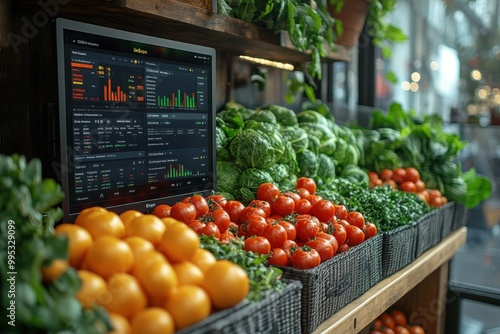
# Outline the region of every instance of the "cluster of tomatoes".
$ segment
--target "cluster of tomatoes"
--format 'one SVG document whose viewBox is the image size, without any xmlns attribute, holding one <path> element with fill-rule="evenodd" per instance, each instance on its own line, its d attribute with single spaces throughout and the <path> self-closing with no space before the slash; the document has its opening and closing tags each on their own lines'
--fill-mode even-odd
<svg viewBox="0 0 500 334">
<path fill-rule="evenodd" d="M 171 206 L 165 205 L 159 206 L 152 212 L 160 217 L 169 216 L 184 222 L 200 235 L 213 235 L 223 242 L 228 240 L 241 238 L 245 244 L 245 250 L 267 255 L 269 264 L 280 266 L 291 266 L 302 269 L 312 268 L 340 253 L 345 251 L 377 234 L 377 228 L 373 223 L 367 222 L 361 213 L 354 211 L 349 212 L 344 205 L 337 204 L 316 194 L 316 182 L 311 178 L 302 177 L 298 179 L 294 191 L 281 192 L 278 187 L 270 183 L 261 184 L 257 189 L 256 198 L 246 206 L 236 200 L 227 200 L 220 195 L 212 195 L 205 198 L 198 195 L 187 197 L 180 202 Z"/>
<path fill-rule="evenodd" d="M 415 324 L 410 324 L 406 315 L 404 312 L 398 309 L 392 309 L 392 310 L 384 312 L 375 319 L 372 324 L 370 334 L 425 334 L 425 330 L 419 325 Z"/>
<path fill-rule="evenodd" d="M 74 224 L 64 223 L 55 227 L 55 234 L 67 236 L 68 242 L 68 259 L 53 260 L 50 265 L 42 268 L 43 277 L 49 285 L 71 266 L 75 270 L 82 283 L 76 296 L 84 308 L 104 307 L 107 311 L 114 329 L 113 333 L 172 333 L 202 320 L 215 311 L 231 307 L 242 301 L 247 295 L 250 285 L 248 274 L 239 266 L 227 260 L 217 260 L 213 254 L 200 247 L 200 240 L 197 234 L 185 224 L 173 218 L 161 219 L 152 214 L 145 214 L 131 209 L 119 215 L 100 207 L 93 207 L 82 211 L 76 219 Z"/>
<path fill-rule="evenodd" d="M 393 170 L 389 169 L 383 169 L 378 173 L 374 171 L 369 171 L 369 183 L 371 188 L 385 184 L 389 184 L 394 189 L 398 189 L 407 192 L 414 193 L 421 198 L 429 205 L 433 207 L 440 207 L 448 202 L 447 198 L 441 194 L 440 190 L 426 188 L 426 184 L 420 179 L 420 174 L 418 170 L 412 167 L 402 168 L 401 167 Z"/>
</svg>

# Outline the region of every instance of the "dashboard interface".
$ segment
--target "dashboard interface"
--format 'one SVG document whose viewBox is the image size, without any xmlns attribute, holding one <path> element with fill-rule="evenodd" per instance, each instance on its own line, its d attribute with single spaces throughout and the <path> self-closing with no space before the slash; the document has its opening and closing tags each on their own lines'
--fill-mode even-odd
<svg viewBox="0 0 500 334">
<path fill-rule="evenodd" d="M 215 150 L 214 145 L 214 109 L 215 53 L 213 49 L 60 19 L 58 19 L 58 50 L 61 138 L 61 160 L 64 167 L 61 177 L 66 197 L 63 207 L 68 220 L 86 207 L 95 206 L 114 207 L 120 211 L 132 208 L 145 212 L 150 211 L 159 203 L 171 204 L 187 194 L 214 191 Z"/>
</svg>

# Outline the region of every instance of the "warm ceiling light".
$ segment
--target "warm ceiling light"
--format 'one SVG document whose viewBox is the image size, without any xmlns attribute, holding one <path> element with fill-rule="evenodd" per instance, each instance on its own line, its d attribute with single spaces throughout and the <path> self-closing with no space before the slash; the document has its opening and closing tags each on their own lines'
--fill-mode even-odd
<svg viewBox="0 0 500 334">
<path fill-rule="evenodd" d="M 417 82 L 411 82 L 410 86 L 410 90 L 413 92 L 417 92 L 419 88 L 419 86 Z"/>
<path fill-rule="evenodd" d="M 413 72 L 411 75 L 411 79 L 415 82 L 419 82 L 421 78 L 421 75 L 417 72 Z"/>
<path fill-rule="evenodd" d="M 410 83 L 407 81 L 403 81 L 401 84 L 402 89 L 406 91 L 408 91 L 410 88 Z"/>
<path fill-rule="evenodd" d="M 481 99 L 485 99 L 488 95 L 488 91 L 484 88 L 482 88 L 477 91 L 477 96 Z"/>
<path fill-rule="evenodd" d="M 436 61 L 432 61 L 430 64 L 430 66 L 431 70 L 435 71 L 439 70 L 439 66 L 440 67 L 438 62 Z"/>
<path fill-rule="evenodd" d="M 292 71 L 294 70 L 294 66 L 290 64 L 287 63 L 283 63 L 269 60 L 260 58 L 256 58 L 247 56 L 240 55 L 239 57 L 244 60 L 263 65 L 274 67 L 285 70 Z"/>
</svg>

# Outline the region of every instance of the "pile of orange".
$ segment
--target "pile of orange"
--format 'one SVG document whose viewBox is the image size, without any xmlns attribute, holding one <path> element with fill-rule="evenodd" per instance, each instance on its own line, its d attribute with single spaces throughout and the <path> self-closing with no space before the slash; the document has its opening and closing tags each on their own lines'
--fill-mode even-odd
<svg viewBox="0 0 500 334">
<path fill-rule="evenodd" d="M 56 260 L 41 271 L 46 282 L 56 279 L 69 266 L 76 269 L 82 284 L 77 296 L 83 307 L 88 308 L 102 306 L 107 310 L 114 329 L 111 333 L 157 333 L 168 334 L 192 325 L 208 317 L 212 312 L 234 306 L 245 298 L 249 290 L 249 279 L 247 274 L 241 267 L 227 260 L 218 260 L 208 251 L 201 248 L 198 235 L 185 224 L 172 218 L 160 218 L 133 210 L 127 211 L 119 215 L 100 207 L 93 207 L 82 211 L 73 224 L 66 223 L 58 225 L 55 230 L 56 235 L 64 235 L 68 237 L 69 251 L 68 260 Z"/>
</svg>

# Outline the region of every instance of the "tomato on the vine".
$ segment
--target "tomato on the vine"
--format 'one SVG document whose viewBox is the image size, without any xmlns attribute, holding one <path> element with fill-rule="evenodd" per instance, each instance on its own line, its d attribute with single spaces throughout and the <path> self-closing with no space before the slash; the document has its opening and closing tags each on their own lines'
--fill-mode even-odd
<svg viewBox="0 0 500 334">
<path fill-rule="evenodd" d="M 295 204 L 301 199 L 300 195 L 296 192 L 292 191 L 288 191 L 281 194 L 289 197 L 292 198 Z"/>
<path fill-rule="evenodd" d="M 348 210 L 347 209 L 344 205 L 338 204 L 339 205 L 335 205 L 335 217 L 340 220 L 342 219 L 346 219 L 348 214 Z"/>
<path fill-rule="evenodd" d="M 229 215 L 232 222 L 238 223 L 240 214 L 245 207 L 245 205 L 239 201 L 235 200 L 228 200 L 226 204 L 225 210 Z"/>
<path fill-rule="evenodd" d="M 207 225 L 201 221 L 197 219 L 195 219 L 189 224 L 187 225 L 192 229 L 199 235 L 201 235 L 201 230 Z"/>
<path fill-rule="evenodd" d="M 317 186 L 314 180 L 314 179 L 306 177 L 301 177 L 297 180 L 295 188 L 297 189 L 299 188 L 303 188 L 309 191 L 310 194 L 314 194 L 316 191 Z"/>
<path fill-rule="evenodd" d="M 272 205 L 272 208 L 274 212 L 282 216 L 285 216 L 292 213 L 293 212 L 295 207 L 295 203 L 291 197 L 284 195 L 279 195 L 274 201 Z"/>
<path fill-rule="evenodd" d="M 350 211 L 347 216 L 346 221 L 351 225 L 353 225 L 361 229 L 363 228 L 365 224 L 365 220 L 364 216 L 360 212 L 354 211 Z"/>
<path fill-rule="evenodd" d="M 260 200 L 256 199 L 257 200 L 252 200 L 248 205 L 248 207 L 254 207 L 262 209 L 265 213 L 267 218 L 268 217 L 271 215 L 271 206 L 269 202 L 264 200 Z"/>
<path fill-rule="evenodd" d="M 299 240 L 306 241 L 316 236 L 319 231 L 319 225 L 310 219 L 305 218 L 301 218 L 297 220 L 296 219 L 295 226 L 297 232 L 297 236 Z"/>
<path fill-rule="evenodd" d="M 323 232 L 319 232 L 316 237 L 317 238 L 322 238 L 328 241 L 332 246 L 334 255 L 336 254 L 339 246 L 337 239 L 331 234 Z"/>
<path fill-rule="evenodd" d="M 249 217 L 251 214 L 255 214 L 259 215 L 264 218 L 268 218 L 267 217 L 263 209 L 255 207 L 251 207 L 247 206 L 240 212 L 239 219 L 239 223 L 243 223 L 247 222 Z"/>
<path fill-rule="evenodd" d="M 333 236 L 336 238 L 339 245 L 339 246 L 345 243 L 347 238 L 347 232 L 344 226 L 341 224 L 337 222 L 333 223 Z"/>
<path fill-rule="evenodd" d="M 170 216 L 171 217 L 186 224 L 188 224 L 192 222 L 192 221 L 196 219 L 196 210 L 195 206 L 191 203 L 187 203 L 180 202 L 176 203 L 171 207 Z"/>
<path fill-rule="evenodd" d="M 244 249 L 247 251 L 252 251 L 252 252 L 264 255 L 268 254 L 271 250 L 271 245 L 269 241 L 269 240 L 262 236 L 253 236 L 246 239 L 245 238 L 244 245 Z"/>
<path fill-rule="evenodd" d="M 277 223 L 274 223 L 267 226 L 262 235 L 267 239 L 268 239 L 270 243 L 272 248 L 281 248 L 283 244 L 287 239 L 287 232 L 283 226 Z"/>
<path fill-rule="evenodd" d="M 294 225 L 288 221 L 284 220 L 280 220 L 279 222 L 278 220 L 278 224 L 284 227 L 286 231 L 287 235 L 287 239 L 291 240 L 295 240 L 297 236 L 295 225 Z"/>
<path fill-rule="evenodd" d="M 270 255 L 268 258 L 268 262 L 270 265 L 281 266 L 287 266 L 289 262 L 289 258 L 286 252 L 281 248 L 273 248 L 271 251 Z"/>
<path fill-rule="evenodd" d="M 213 194 L 206 197 L 206 198 L 209 208 L 213 208 L 219 206 L 224 209 L 227 203 L 227 199 L 222 195 L 218 194 Z"/>
<path fill-rule="evenodd" d="M 209 211 L 208 203 L 206 199 L 203 196 L 199 195 L 192 195 L 194 196 L 187 197 L 182 200 L 182 202 L 187 203 L 192 203 L 195 207 L 197 213 L 196 216 L 198 218 L 205 214 Z"/>
<path fill-rule="evenodd" d="M 291 259 L 292 266 L 299 269 L 309 269 L 313 268 L 317 266 L 321 263 L 321 259 L 319 254 L 316 250 L 306 246 L 300 248 L 295 250 L 292 254 Z"/>
<path fill-rule="evenodd" d="M 224 209 L 220 208 L 216 208 L 216 209 L 210 211 L 206 216 L 208 221 L 213 221 L 218 228 L 220 232 L 220 233 L 224 233 L 228 228 L 230 223 L 230 219 L 229 215 Z"/>
<path fill-rule="evenodd" d="M 310 195 L 306 198 L 313 206 L 315 202 L 324 199 L 321 196 L 313 194 Z"/>
<path fill-rule="evenodd" d="M 315 238 L 309 240 L 304 244 L 306 245 L 317 251 L 320 256 L 321 262 L 324 262 L 333 257 L 334 253 L 334 249 L 329 241 L 323 238 L 319 237 L 315 237 Z"/>
<path fill-rule="evenodd" d="M 312 194 L 306 189 L 304 188 L 297 188 L 296 190 L 301 199 L 305 199 Z"/>
<path fill-rule="evenodd" d="M 311 204 L 307 199 L 303 198 L 299 200 L 298 200 L 295 205 L 295 212 L 299 214 L 310 214 L 311 212 L 312 205 Z"/>
<path fill-rule="evenodd" d="M 329 200 L 325 199 L 321 199 L 312 204 L 311 210 L 311 214 L 315 216 L 321 221 L 328 221 L 332 219 L 333 219 L 335 212 L 335 208 L 333 203 Z"/>
<path fill-rule="evenodd" d="M 291 258 L 292 252 L 292 251 L 299 247 L 298 246 L 298 245 L 294 240 L 288 239 L 283 243 L 282 248 L 286 253 L 290 261 Z"/>
<path fill-rule="evenodd" d="M 365 236 L 362 230 L 356 226 L 352 225 L 350 225 L 346 227 L 347 239 L 346 243 L 351 247 L 360 244 L 364 241 Z"/>
<path fill-rule="evenodd" d="M 263 183 L 258 186 L 256 194 L 256 198 L 259 200 L 263 200 L 268 202 L 272 202 L 276 197 L 280 195 L 280 191 L 278 187 L 275 185 L 271 183 Z"/>
</svg>

